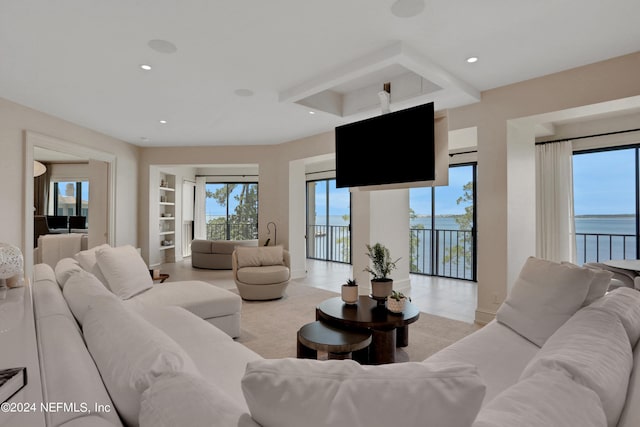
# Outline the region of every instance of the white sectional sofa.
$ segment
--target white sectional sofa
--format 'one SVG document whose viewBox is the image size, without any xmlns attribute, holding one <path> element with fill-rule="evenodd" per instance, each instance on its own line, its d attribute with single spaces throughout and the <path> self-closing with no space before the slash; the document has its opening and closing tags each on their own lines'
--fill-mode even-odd
<svg viewBox="0 0 640 427">
<path fill-rule="evenodd" d="M 572 426 L 638 427 L 640 420 L 640 293 L 624 287 L 602 296 L 611 277 L 589 270 L 530 258 L 493 323 L 423 361 L 377 366 L 361 366 L 352 361 L 320 361 L 301 359 L 264 360 L 185 308 L 124 303 L 86 272 L 72 272 L 63 292 L 45 267 L 37 267 L 33 289 L 44 395 L 49 401 L 90 402 L 117 409 L 113 412 L 48 414 L 48 426 L 246 426 L 280 427 L 349 426 L 377 427 L 390 425 L 451 427 Z"/>
</svg>

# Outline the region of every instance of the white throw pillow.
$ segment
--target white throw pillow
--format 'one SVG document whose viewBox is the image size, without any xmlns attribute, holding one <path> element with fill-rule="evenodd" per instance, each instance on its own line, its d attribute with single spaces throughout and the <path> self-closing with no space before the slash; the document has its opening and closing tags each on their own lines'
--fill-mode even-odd
<svg viewBox="0 0 640 427">
<path fill-rule="evenodd" d="M 214 426 L 259 427 L 247 412 L 230 399 L 228 395 L 217 386 L 208 382 L 201 377 L 188 374 L 166 374 L 157 379 L 142 395 L 139 419 L 140 427 L 191 427 Z"/>
<path fill-rule="evenodd" d="M 85 315 L 83 326 L 83 333 L 87 346 L 99 370 L 105 386 L 119 414 L 128 426 L 138 426 L 141 394 L 158 378 L 164 374 L 182 372 L 200 375 L 189 356 L 167 335 L 147 322 L 138 314 L 126 308 L 119 300 L 101 300 L 90 308 Z"/>
<path fill-rule="evenodd" d="M 283 250 L 282 246 L 274 246 L 272 247 L 260 247 L 259 250 L 261 254 L 261 265 L 265 266 L 278 265 L 284 265 Z"/>
<path fill-rule="evenodd" d="M 104 285 L 108 287 L 108 284 L 106 279 L 103 275 L 97 263 L 96 254 L 97 251 L 104 248 L 111 247 L 107 244 L 103 244 L 84 251 L 82 251 L 74 255 L 74 257 L 78 262 L 82 268 L 86 271 L 95 275 Z"/>
<path fill-rule="evenodd" d="M 601 402 L 596 394 L 591 390 L 575 382 L 564 373 L 560 371 L 548 371 L 538 373 L 511 386 L 497 396 L 481 409 L 472 427 L 527 427 L 560 426 L 601 427 L 605 425 L 606 421 Z"/>
<path fill-rule="evenodd" d="M 632 288 L 620 287 L 608 293 L 602 298 L 593 303 L 589 307 L 593 309 L 600 309 L 616 315 L 621 320 L 622 324 L 626 331 L 632 348 L 634 348 L 640 338 L 640 292 Z"/>
<path fill-rule="evenodd" d="M 497 312 L 496 319 L 539 347 L 580 308 L 585 300 L 595 273 L 589 268 L 577 268 L 529 256 L 506 299 Z"/>
<path fill-rule="evenodd" d="M 85 314 L 92 306 L 104 299 L 112 299 L 119 303 L 121 301 L 112 293 L 92 274 L 81 269 L 80 271 L 72 272 L 63 289 L 63 295 L 78 324 L 83 325 Z"/>
<path fill-rule="evenodd" d="M 411 362 L 374 366 L 363 366 L 352 360 L 322 361 L 303 359 L 277 359 L 249 362 L 242 383 L 242 389 L 253 419 L 264 427 L 392 426 L 402 424 L 405 419 L 440 427 L 459 427 L 470 426 L 479 410 L 485 394 L 485 386 L 475 367 L 466 364 L 448 363 Z"/>
<path fill-rule="evenodd" d="M 585 265 L 585 268 L 590 268 L 595 274 L 590 284 L 588 293 L 582 305 L 583 307 L 591 304 L 595 301 L 604 296 L 608 289 L 614 275 L 613 272 L 596 267 Z M 561 263 L 577 268 L 582 268 L 572 263 L 565 262 Z"/>
<path fill-rule="evenodd" d="M 283 265 L 284 261 L 283 250 L 282 246 L 264 247 L 245 247 L 237 246 L 235 249 L 238 262 L 238 268 L 277 265 Z"/>
<path fill-rule="evenodd" d="M 117 296 L 124 300 L 128 299 L 140 293 L 153 287 L 153 282 L 147 266 L 135 247 L 128 245 L 124 246 L 103 248 L 95 252 L 96 256 L 97 262 L 107 281 L 112 292 Z"/>
<path fill-rule="evenodd" d="M 633 363 L 632 352 L 627 334 L 621 322 L 616 315 L 605 311 L 586 307 L 577 313 L 550 337 L 540 351 L 535 355 L 521 374 L 520 380 L 527 378 L 541 372 L 552 370 L 566 372 L 574 381 L 583 385 L 592 390 L 599 396 L 609 427 L 616 426 L 626 400 L 627 389 Z"/>
<path fill-rule="evenodd" d="M 73 258 L 63 258 L 56 264 L 55 269 L 55 274 L 57 282 L 61 289 L 63 289 L 67 281 L 72 274 L 80 271 L 84 271 L 77 260 Z"/>
</svg>

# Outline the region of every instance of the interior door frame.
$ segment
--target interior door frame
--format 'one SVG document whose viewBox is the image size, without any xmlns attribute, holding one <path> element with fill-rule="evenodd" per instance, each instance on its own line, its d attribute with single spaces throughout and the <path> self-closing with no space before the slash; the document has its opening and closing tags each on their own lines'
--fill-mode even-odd
<svg viewBox="0 0 640 427">
<path fill-rule="evenodd" d="M 34 261 L 33 254 L 34 250 L 33 243 L 33 203 L 34 191 L 33 172 L 34 146 L 69 154 L 84 158 L 102 161 L 109 164 L 108 178 L 109 182 L 108 188 L 108 244 L 115 245 L 115 198 L 117 157 L 113 154 L 98 150 L 32 131 L 24 131 L 24 185 L 23 216 L 25 221 L 23 246 L 24 250 L 25 274 L 30 278 Z"/>
</svg>

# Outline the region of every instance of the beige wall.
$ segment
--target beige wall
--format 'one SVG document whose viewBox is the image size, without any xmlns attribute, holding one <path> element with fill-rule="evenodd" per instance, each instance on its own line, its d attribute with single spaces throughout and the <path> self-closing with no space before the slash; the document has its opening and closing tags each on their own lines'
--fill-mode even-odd
<svg viewBox="0 0 640 427">
<path fill-rule="evenodd" d="M 116 186 L 117 199 L 115 208 L 116 218 L 115 243 L 120 244 L 136 244 L 137 228 L 136 222 L 137 214 L 137 174 L 138 148 L 129 144 L 6 100 L 0 98 L 0 144 L 2 151 L 0 158 L 0 180 L 3 184 L 0 193 L 0 241 L 17 245 L 24 251 L 31 247 L 32 242 L 24 242 L 25 227 L 31 227 L 32 212 L 25 212 L 26 201 L 25 188 L 25 131 L 36 132 L 83 147 L 88 147 L 113 154 L 117 157 Z"/>
<path fill-rule="evenodd" d="M 527 141 L 533 146 L 533 127 L 538 123 L 597 114 L 610 111 L 640 107 L 640 52 L 603 62 L 484 92 L 481 102 L 449 111 L 450 130 L 477 127 L 478 137 L 478 303 L 476 319 L 483 322 L 489 321 L 505 297 L 508 289 L 528 254 L 535 255 L 535 185 L 533 181 L 533 149 L 526 147 Z"/>
</svg>

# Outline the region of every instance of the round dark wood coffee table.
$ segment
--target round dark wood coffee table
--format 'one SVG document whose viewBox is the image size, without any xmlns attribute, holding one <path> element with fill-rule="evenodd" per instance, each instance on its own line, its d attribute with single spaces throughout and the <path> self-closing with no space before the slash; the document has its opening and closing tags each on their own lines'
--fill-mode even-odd
<svg viewBox="0 0 640 427">
<path fill-rule="evenodd" d="M 368 331 L 350 331 L 336 328 L 318 321 L 316 321 L 305 325 L 299 330 L 297 336 L 298 340 L 297 355 L 298 358 L 317 358 L 317 351 L 327 351 L 329 359 L 348 359 L 352 352 L 361 350 L 367 347 L 371 342 L 371 333 Z"/>
<path fill-rule="evenodd" d="M 395 359 L 395 348 L 408 346 L 408 325 L 418 320 L 420 312 L 416 306 L 407 301 L 403 313 L 393 314 L 384 307 L 378 306 L 376 301 L 367 296 L 360 296 L 357 303 L 352 305 L 345 304 L 339 296 L 324 301 L 317 306 L 316 313 L 317 319 L 338 328 L 348 330 L 370 330 L 372 334 L 372 341 L 365 356 L 364 352 L 354 352 L 353 358 L 362 363 L 376 364 L 393 363 Z"/>
</svg>

